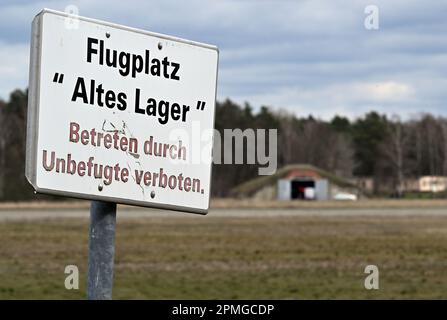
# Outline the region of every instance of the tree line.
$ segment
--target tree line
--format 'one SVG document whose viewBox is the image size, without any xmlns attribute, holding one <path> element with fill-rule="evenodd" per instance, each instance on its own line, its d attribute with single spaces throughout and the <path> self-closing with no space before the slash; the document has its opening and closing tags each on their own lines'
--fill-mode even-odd
<svg viewBox="0 0 447 320">
<path fill-rule="evenodd" d="M 373 182 L 373 193 L 385 195 L 400 195 L 404 192 L 404 180 L 425 175 L 447 175 L 447 118 L 424 114 L 404 121 L 397 116 L 388 117 L 373 111 L 353 120 L 341 115 L 334 116 L 329 122 L 311 116 L 301 117 L 284 110 L 277 110 L 264 106 L 255 112 L 252 106 L 247 103 L 241 105 L 228 99 L 216 104 L 215 127 L 223 135 L 223 129 L 241 129 L 254 128 L 278 130 L 278 167 L 297 163 L 313 165 L 348 179 L 363 177 L 371 178 Z M 52 199 L 52 197 L 36 196 L 24 176 L 27 102 L 27 91 L 16 90 L 10 94 L 9 101 L 0 101 L 0 200 L 7 201 L 34 199 Z M 212 178 L 212 196 L 227 197 L 233 187 L 258 175 L 258 165 L 214 164 Z"/>
</svg>

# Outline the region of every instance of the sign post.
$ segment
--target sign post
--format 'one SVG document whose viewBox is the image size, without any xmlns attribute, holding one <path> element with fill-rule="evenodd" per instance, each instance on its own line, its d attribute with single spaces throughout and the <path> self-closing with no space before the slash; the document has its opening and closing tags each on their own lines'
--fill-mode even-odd
<svg viewBox="0 0 447 320">
<path fill-rule="evenodd" d="M 205 214 L 209 209 L 218 59 L 218 47 L 51 10 L 45 9 L 33 19 L 32 30 L 28 109 L 26 159 L 26 177 L 36 192 L 91 200 L 88 275 L 88 299 L 111 299 L 112 295 L 116 203 Z"/>
<path fill-rule="evenodd" d="M 115 241 L 116 213 L 116 204 L 112 203 L 95 200 L 91 201 L 90 216 L 90 225 L 88 251 L 88 265 L 87 288 L 87 298 L 90 300 L 108 300 L 112 299 L 113 276 L 114 263 Z"/>
</svg>

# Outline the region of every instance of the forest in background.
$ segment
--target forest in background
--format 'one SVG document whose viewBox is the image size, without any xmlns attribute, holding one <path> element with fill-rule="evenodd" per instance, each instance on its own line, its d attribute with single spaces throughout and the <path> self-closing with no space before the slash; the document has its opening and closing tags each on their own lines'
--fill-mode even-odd
<svg viewBox="0 0 447 320">
<path fill-rule="evenodd" d="M 341 115 L 334 116 L 329 122 L 309 116 L 302 117 L 286 111 L 263 106 L 256 113 L 248 103 L 240 105 L 228 99 L 216 104 L 215 127 L 223 135 L 223 129 L 242 129 L 253 128 L 278 130 L 278 168 L 288 164 L 311 164 L 345 178 L 371 177 L 374 182 L 373 194 L 388 196 L 402 194 L 404 180 L 425 175 L 447 175 L 447 118 L 425 114 L 403 121 L 397 116 L 388 117 L 373 111 L 353 120 Z M 10 96 L 8 101 L 0 101 L 0 201 L 9 201 L 35 199 L 49 199 L 53 197 L 35 196 L 24 175 L 27 102 L 27 91 L 15 90 Z M 233 187 L 258 175 L 258 165 L 213 164 L 212 196 L 225 198 Z"/>
</svg>

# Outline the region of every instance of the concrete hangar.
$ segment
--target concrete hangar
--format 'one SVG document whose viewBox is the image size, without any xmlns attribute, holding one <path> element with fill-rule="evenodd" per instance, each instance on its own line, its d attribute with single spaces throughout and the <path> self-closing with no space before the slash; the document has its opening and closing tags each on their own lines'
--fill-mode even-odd
<svg viewBox="0 0 447 320">
<path fill-rule="evenodd" d="M 356 200 L 359 195 L 359 189 L 350 181 L 337 176 L 311 165 L 303 164 L 296 164 L 294 165 L 288 165 L 278 170 L 275 174 L 268 176 L 261 176 L 246 182 L 237 186 L 231 190 L 231 196 L 238 198 L 252 198 L 266 200 L 329 200 L 333 199 L 348 200 Z"/>
</svg>

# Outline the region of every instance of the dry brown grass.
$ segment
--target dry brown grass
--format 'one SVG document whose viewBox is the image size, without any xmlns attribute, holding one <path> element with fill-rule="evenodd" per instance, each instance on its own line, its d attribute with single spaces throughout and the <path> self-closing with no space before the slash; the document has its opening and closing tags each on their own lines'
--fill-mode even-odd
<svg viewBox="0 0 447 320">
<path fill-rule="evenodd" d="M 207 217 L 191 215 L 180 218 L 119 219 L 117 227 L 114 298 L 120 298 L 183 299 L 246 298 L 442 298 L 446 298 L 447 274 L 447 219 L 443 217 L 426 216 L 399 217 L 395 216 L 367 217 Z M 88 219 L 76 219 L 0 222 L 0 298 L 85 298 Z M 376 264 L 380 270 L 380 291 L 366 291 L 363 286 L 363 269 L 368 264 Z M 64 267 L 69 264 L 77 264 L 81 272 L 81 290 L 69 291 L 64 288 Z"/>
<path fill-rule="evenodd" d="M 438 208 L 447 207 L 447 199 L 364 199 L 357 201 L 285 201 L 269 200 L 269 201 L 254 199 L 234 199 L 223 198 L 219 199 L 212 199 L 210 207 L 216 209 L 262 208 L 276 208 L 280 209 L 295 208 L 309 209 L 342 208 L 362 209 L 373 208 Z M 91 202 L 79 200 L 80 201 L 60 201 L 12 202 L 4 202 L 0 203 L 0 210 L 15 210 L 50 209 L 88 209 Z M 130 206 L 124 205 L 120 205 L 121 208 L 129 208 Z M 131 207 L 137 209 L 139 207 Z"/>
</svg>

